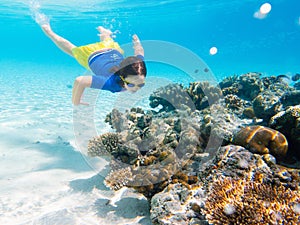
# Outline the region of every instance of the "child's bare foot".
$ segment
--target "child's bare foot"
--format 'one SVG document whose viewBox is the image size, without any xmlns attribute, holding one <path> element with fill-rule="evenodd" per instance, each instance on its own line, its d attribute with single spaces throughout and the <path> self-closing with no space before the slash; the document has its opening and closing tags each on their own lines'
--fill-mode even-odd
<svg viewBox="0 0 300 225">
<path fill-rule="evenodd" d="M 100 34 L 97 35 L 100 36 L 100 39 L 103 40 L 107 38 L 110 38 L 112 34 L 112 30 L 111 32 L 110 30 L 105 28 L 102 26 L 98 26 L 96 29 L 98 30 Z"/>
<path fill-rule="evenodd" d="M 100 34 L 109 35 L 113 34 L 112 33 L 112 31 L 109 31 L 111 30 L 105 28 L 102 26 L 98 26 L 97 29 L 98 30 Z"/>
</svg>

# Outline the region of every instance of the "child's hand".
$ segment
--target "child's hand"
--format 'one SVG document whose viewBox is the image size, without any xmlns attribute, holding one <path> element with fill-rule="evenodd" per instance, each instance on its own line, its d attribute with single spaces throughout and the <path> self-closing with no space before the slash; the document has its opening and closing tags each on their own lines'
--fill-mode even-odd
<svg viewBox="0 0 300 225">
<path fill-rule="evenodd" d="M 134 52 L 136 56 L 139 55 L 145 56 L 144 55 L 144 50 L 137 35 L 135 33 L 132 37 L 133 39 L 133 44 Z"/>
<path fill-rule="evenodd" d="M 140 43 L 140 41 L 137 35 L 135 33 L 132 37 L 133 39 L 133 43 L 136 44 Z"/>
</svg>

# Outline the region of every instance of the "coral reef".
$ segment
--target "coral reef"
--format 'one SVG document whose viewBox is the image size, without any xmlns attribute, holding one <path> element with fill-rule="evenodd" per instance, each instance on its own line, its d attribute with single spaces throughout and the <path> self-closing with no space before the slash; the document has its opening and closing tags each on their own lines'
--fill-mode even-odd
<svg viewBox="0 0 300 225">
<path fill-rule="evenodd" d="M 107 115 L 106 120 L 116 132 L 103 134 L 90 140 L 88 147 L 88 154 L 93 157 L 110 156 L 110 171 L 104 180 L 105 184 L 113 190 L 117 190 L 125 186 L 134 189 L 147 197 L 151 206 L 151 217 L 153 224 L 266 224 L 300 224 L 300 182 L 299 173 L 300 163 L 298 158 L 300 141 L 299 118 L 300 113 L 299 106 L 300 92 L 283 81 L 285 75 L 265 77 L 258 73 L 249 73 L 239 76 L 226 77 L 217 86 L 213 86 L 206 82 L 191 82 L 187 88 L 180 84 L 171 84 L 158 89 L 149 96 L 151 110 L 146 111 L 140 108 L 132 108 L 123 112 L 115 109 Z M 291 157 L 295 162 L 290 162 Z"/>
<path fill-rule="evenodd" d="M 117 128 L 119 132 L 103 134 L 90 140 L 88 147 L 88 154 L 93 157 L 97 156 L 108 155 L 112 156 L 111 166 L 112 170 L 105 180 L 106 185 L 115 190 L 125 186 L 132 187 L 146 196 L 149 197 L 162 190 L 170 183 L 179 181 L 185 185 L 192 183 L 192 175 L 179 175 L 182 167 L 189 162 L 190 159 L 194 154 L 203 152 L 202 141 L 199 131 L 200 127 L 193 122 L 199 119 L 194 115 L 182 115 L 178 112 L 163 118 L 148 113 L 138 108 L 133 108 L 123 113 L 117 110 L 107 116 L 106 120 L 113 128 Z M 113 115 L 119 115 L 116 119 Z M 123 125 L 128 123 L 128 127 Z"/>
<path fill-rule="evenodd" d="M 299 104 L 299 93 L 294 89 L 296 88 L 291 87 L 281 79 L 275 76 L 265 77 L 261 77 L 261 74 L 257 73 L 249 73 L 239 76 L 234 76 L 226 78 L 221 82 L 219 84 L 222 90 L 224 96 L 227 102 L 232 103 L 236 103 L 236 108 L 244 109 L 245 113 L 242 114 L 249 118 L 259 118 L 263 120 L 267 126 L 270 118 L 279 112 L 285 110 L 286 107 Z"/>
<path fill-rule="evenodd" d="M 235 136 L 233 141 L 235 144 L 243 146 L 251 151 L 255 153 L 264 154 L 272 154 L 280 159 L 280 157 L 284 157 L 286 155 L 288 148 L 288 143 L 284 135 L 277 131 L 267 127 L 259 126 L 249 126 L 240 130 Z"/>
<path fill-rule="evenodd" d="M 272 160 L 260 155 L 254 154 L 244 148 L 239 146 L 230 145 L 220 148 L 215 157 L 210 163 L 203 165 L 197 169 L 198 173 L 199 181 L 188 188 L 179 183 L 169 185 L 161 192 L 153 196 L 151 200 L 151 217 L 154 224 L 209 224 L 249 224 L 253 224 L 251 220 L 259 224 L 298 224 L 300 220 L 299 212 L 297 209 L 300 200 L 299 185 L 299 170 L 287 169 L 280 167 Z"/>
</svg>

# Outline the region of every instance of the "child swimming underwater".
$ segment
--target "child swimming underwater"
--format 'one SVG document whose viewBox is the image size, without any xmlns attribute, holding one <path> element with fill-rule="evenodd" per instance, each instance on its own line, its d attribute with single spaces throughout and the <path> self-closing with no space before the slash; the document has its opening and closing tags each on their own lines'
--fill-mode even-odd
<svg viewBox="0 0 300 225">
<path fill-rule="evenodd" d="M 112 92 L 129 91 L 134 93 L 144 86 L 147 71 L 145 62 L 144 61 L 144 50 L 137 35 L 133 35 L 133 40 L 134 56 L 130 56 L 124 59 L 123 54 L 124 51 L 120 48 L 119 44 L 113 40 L 111 31 L 101 26 L 97 27 L 98 32 L 99 30 L 100 42 L 77 47 L 69 41 L 53 32 L 49 23 L 46 23 L 41 25 L 43 31 L 62 51 L 76 59 L 80 65 L 93 72 L 94 76 L 80 76 L 75 79 L 72 92 L 72 103 L 75 105 L 87 105 L 87 103 L 82 102 L 81 98 L 86 87 L 111 91 Z"/>
</svg>

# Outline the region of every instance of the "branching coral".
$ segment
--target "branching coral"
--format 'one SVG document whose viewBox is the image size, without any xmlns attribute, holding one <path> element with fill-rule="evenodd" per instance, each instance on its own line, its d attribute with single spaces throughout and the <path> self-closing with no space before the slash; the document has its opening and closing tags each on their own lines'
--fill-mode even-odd
<svg viewBox="0 0 300 225">
<path fill-rule="evenodd" d="M 205 205 L 205 212 L 209 223 L 216 224 L 246 224 L 244 225 L 257 224 L 261 225 L 268 224 L 300 224 L 300 216 L 299 211 L 296 210 L 300 203 L 300 196 L 299 192 L 288 189 L 282 185 L 274 186 L 256 181 L 234 180 L 230 178 L 226 178 L 222 180 L 218 180 L 213 183 Z"/>
<path fill-rule="evenodd" d="M 125 186 L 130 182 L 132 181 L 133 177 L 132 172 L 130 167 L 125 167 L 127 168 L 124 168 L 117 170 L 117 174 L 115 171 L 111 171 L 106 177 L 104 182 L 106 186 L 111 188 L 113 190 L 118 190 Z"/>
<path fill-rule="evenodd" d="M 98 156 L 109 155 L 114 156 L 116 160 L 117 159 L 124 163 L 132 165 L 136 162 L 139 154 L 139 150 L 135 148 L 130 148 L 129 146 L 125 145 L 121 142 L 118 134 L 112 133 L 107 133 L 102 135 L 101 135 L 90 140 L 88 144 L 88 155 L 94 157 Z"/>
<path fill-rule="evenodd" d="M 93 138 L 89 141 L 88 146 L 88 155 L 92 157 L 99 156 L 108 155 L 117 150 L 117 149 L 119 145 L 119 139 L 117 134 L 113 133 L 107 133 Z"/>
</svg>

